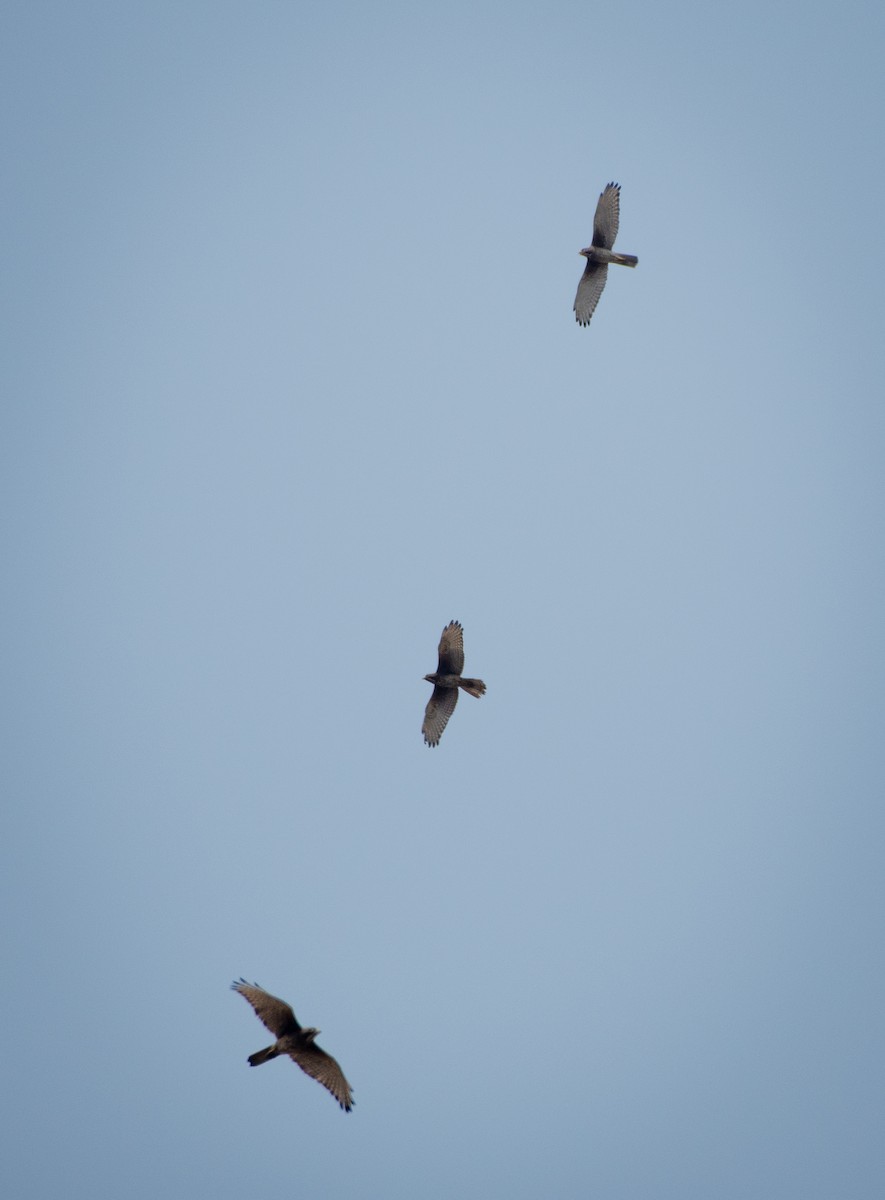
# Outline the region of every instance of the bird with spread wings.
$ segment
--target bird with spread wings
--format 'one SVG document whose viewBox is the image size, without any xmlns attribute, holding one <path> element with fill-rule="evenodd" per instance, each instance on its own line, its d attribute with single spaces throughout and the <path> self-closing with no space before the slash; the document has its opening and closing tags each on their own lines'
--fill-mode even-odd
<svg viewBox="0 0 885 1200">
<path fill-rule="evenodd" d="M 436 673 L 425 675 L 424 679 L 434 685 L 431 697 L 426 707 L 422 731 L 426 745 L 433 747 L 438 745 L 443 732 L 456 706 L 459 687 L 478 699 L 486 692 L 486 685 L 482 680 L 461 676 L 464 665 L 463 628 L 459 622 L 453 620 L 443 630 L 438 649 L 438 668 Z"/>
<path fill-rule="evenodd" d="M 587 259 L 584 272 L 579 282 L 574 305 L 576 320 L 582 327 L 589 324 L 606 283 L 608 266 L 611 263 L 635 268 L 638 262 L 637 256 L 614 252 L 612 248 L 618 232 L 620 185 L 612 182 L 608 184 L 600 195 L 595 214 L 592 244 L 578 252 Z"/>
<path fill-rule="evenodd" d="M 352 1090 L 337 1061 L 317 1045 L 314 1040 L 321 1030 L 310 1027 L 303 1027 L 298 1023 L 293 1010 L 286 1002 L 272 995 L 256 984 L 250 984 L 242 978 L 230 986 L 248 1001 L 261 1021 L 277 1038 L 274 1044 L 249 1056 L 249 1066 L 256 1066 L 282 1055 L 288 1055 L 307 1074 L 325 1087 L 345 1111 L 350 1112 L 353 1105 Z"/>
</svg>

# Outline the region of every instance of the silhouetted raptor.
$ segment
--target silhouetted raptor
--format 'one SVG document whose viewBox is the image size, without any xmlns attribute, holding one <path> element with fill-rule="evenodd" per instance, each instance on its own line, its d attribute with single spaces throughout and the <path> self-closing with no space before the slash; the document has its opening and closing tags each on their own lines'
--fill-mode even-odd
<svg viewBox="0 0 885 1200">
<path fill-rule="evenodd" d="M 459 622 L 453 620 L 443 630 L 438 650 L 438 669 L 436 673 L 425 675 L 424 679 L 435 686 L 426 707 L 422 731 L 427 745 L 436 746 L 457 703 L 459 687 L 475 697 L 481 697 L 486 691 L 486 684 L 481 680 L 461 676 L 464 664 L 463 629 Z"/>
<path fill-rule="evenodd" d="M 274 1044 L 249 1056 L 249 1066 L 255 1066 L 281 1055 L 288 1055 L 306 1073 L 327 1088 L 345 1111 L 350 1112 L 353 1104 L 352 1091 L 337 1061 L 318 1046 L 313 1039 L 321 1032 L 316 1028 L 300 1026 L 291 1007 L 256 984 L 249 984 L 242 978 L 230 986 L 248 1001 L 261 1021 L 278 1038 Z"/>
<path fill-rule="evenodd" d="M 613 252 L 612 248 L 618 231 L 620 184 L 609 183 L 600 195 L 594 219 L 594 228 L 591 246 L 579 251 L 587 260 L 584 272 L 579 282 L 574 307 L 577 322 L 584 327 L 589 323 L 606 283 L 608 264 L 613 263 L 635 268 L 639 259 L 635 256 Z"/>
</svg>

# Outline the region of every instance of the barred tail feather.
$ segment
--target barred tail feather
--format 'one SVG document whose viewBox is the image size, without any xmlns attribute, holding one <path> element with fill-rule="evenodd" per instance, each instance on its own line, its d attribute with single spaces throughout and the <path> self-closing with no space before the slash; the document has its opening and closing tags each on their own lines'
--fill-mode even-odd
<svg viewBox="0 0 885 1200">
<path fill-rule="evenodd" d="M 459 686 L 469 694 L 474 697 L 479 698 L 486 692 L 486 685 L 482 680 L 473 678 L 461 678 Z"/>
<path fill-rule="evenodd" d="M 638 261 L 638 257 L 633 255 L 612 252 L 613 256 L 613 260 L 615 263 L 633 268 L 637 267 Z"/>
</svg>

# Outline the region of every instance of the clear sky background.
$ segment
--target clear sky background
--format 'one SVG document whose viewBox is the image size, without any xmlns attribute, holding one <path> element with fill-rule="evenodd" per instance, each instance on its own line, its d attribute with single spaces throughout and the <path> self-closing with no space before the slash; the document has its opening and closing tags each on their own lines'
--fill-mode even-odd
<svg viewBox="0 0 885 1200">
<path fill-rule="evenodd" d="M 532 4 L 42 3 L 7 5 L 0 21 L 4 134 L 2 313 L 3 763 L 0 1191 L 17 1200 L 94 1197 L 700 1200 L 877 1198 L 885 1194 L 883 571 L 883 34 L 882 4 Z M 357 1097 L 351 1116 L 286 1059 L 251 1071 L 245 1059 L 271 1039 L 228 983 L 241 974 L 287 999 L 342 1064 Z M 619 249 L 640 256 L 637 271 L 614 269 L 589 329 L 577 328 L 571 309 L 598 194 L 609 179 L 623 184 Z M 426 749 L 419 732 L 440 630 L 453 617 L 465 624 L 466 670 L 489 684 L 482 701 L 463 696 L 438 750 Z"/>
</svg>

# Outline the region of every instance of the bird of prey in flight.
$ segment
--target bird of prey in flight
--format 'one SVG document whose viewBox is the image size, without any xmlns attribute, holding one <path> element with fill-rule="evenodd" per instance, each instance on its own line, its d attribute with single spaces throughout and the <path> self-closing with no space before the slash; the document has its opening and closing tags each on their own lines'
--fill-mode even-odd
<svg viewBox="0 0 885 1200">
<path fill-rule="evenodd" d="M 310 1027 L 303 1027 L 299 1024 L 291 1007 L 282 1000 L 270 994 L 256 984 L 250 984 L 242 978 L 230 986 L 248 1001 L 261 1021 L 277 1038 L 274 1044 L 249 1056 L 249 1066 L 256 1066 L 282 1055 L 288 1055 L 307 1074 L 325 1087 L 345 1111 L 351 1111 L 353 1103 L 352 1091 L 337 1061 L 317 1045 L 314 1040 L 321 1030 Z"/>
<path fill-rule="evenodd" d="M 438 667 L 436 673 L 424 675 L 424 679 L 434 685 L 431 697 L 427 704 L 422 729 L 426 744 L 432 747 L 437 745 L 457 703 L 459 687 L 478 699 L 486 692 L 486 684 L 480 679 L 461 677 L 464 664 L 463 631 L 460 622 L 452 621 L 443 630 L 438 649 Z"/>
<path fill-rule="evenodd" d="M 620 185 L 612 182 L 607 185 L 600 196 L 595 213 L 592 244 L 579 252 L 587 259 L 584 272 L 579 282 L 574 307 L 577 322 L 584 327 L 589 324 L 606 283 L 608 264 L 613 263 L 635 268 L 639 260 L 636 256 L 614 252 L 612 248 L 618 232 Z"/>
</svg>

